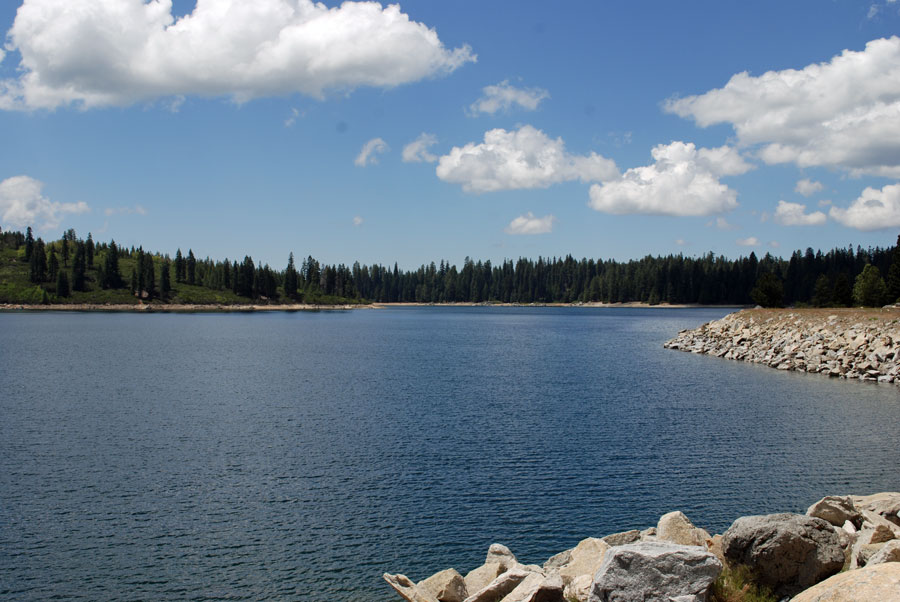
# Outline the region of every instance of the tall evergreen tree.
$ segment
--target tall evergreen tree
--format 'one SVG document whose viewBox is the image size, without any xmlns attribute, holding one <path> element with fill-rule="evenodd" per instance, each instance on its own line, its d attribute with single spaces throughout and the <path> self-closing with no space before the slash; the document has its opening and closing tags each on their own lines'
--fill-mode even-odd
<svg viewBox="0 0 900 602">
<path fill-rule="evenodd" d="M 868 263 L 857 277 L 853 289 L 853 298 L 854 304 L 869 307 L 879 306 L 883 304 L 887 291 L 885 283 L 877 267 Z"/>
<path fill-rule="evenodd" d="M 32 283 L 40 284 L 46 280 L 47 264 L 45 250 L 45 245 L 42 239 L 40 237 L 35 241 L 33 250 L 31 254 L 30 263 L 30 279 Z"/>
<path fill-rule="evenodd" d="M 30 262 L 34 247 L 35 241 L 32 229 L 30 225 L 27 228 L 25 240 L 25 255 L 24 260 Z"/>
<path fill-rule="evenodd" d="M 284 282 L 285 296 L 290 299 L 296 299 L 298 288 L 298 274 L 295 265 L 292 251 L 289 255 L 288 265 L 285 271 Z"/>
<path fill-rule="evenodd" d="M 73 260 L 72 275 L 72 289 L 78 291 L 86 291 L 86 250 L 83 242 L 77 241 L 75 244 L 75 252 Z"/>
<path fill-rule="evenodd" d="M 92 238 L 90 231 L 86 242 L 87 264 L 87 268 L 93 268 L 94 266 L 95 244 Z"/>
<path fill-rule="evenodd" d="M 51 246 L 49 255 L 48 264 L 48 278 L 50 282 L 56 281 L 59 271 L 59 262 L 55 251 L 55 247 Z"/>
<path fill-rule="evenodd" d="M 196 259 L 191 249 L 190 248 L 186 263 L 186 275 L 188 284 L 193 285 L 196 283 Z"/>
<path fill-rule="evenodd" d="M 59 297 L 68 297 L 70 293 L 69 281 L 66 270 L 59 270 L 57 275 L 56 282 L 56 295 Z"/>
<path fill-rule="evenodd" d="M 176 252 L 175 261 L 174 259 L 175 267 L 175 276 L 176 282 L 181 283 L 185 281 L 185 262 L 179 247 Z"/>
<path fill-rule="evenodd" d="M 105 289 L 115 288 L 119 288 L 123 286 L 122 276 L 119 270 L 119 250 L 114 240 L 112 240 L 107 248 L 104 260 L 104 264 L 102 272 L 101 287 Z"/>
<path fill-rule="evenodd" d="M 887 303 L 896 303 L 900 297 L 900 235 L 898 235 L 897 243 L 892 254 L 892 261 L 888 271 L 886 284 L 887 288 Z"/>
<path fill-rule="evenodd" d="M 171 291 L 170 275 L 169 260 L 164 260 L 161 267 L 160 282 L 160 295 L 163 300 L 168 299 Z"/>
</svg>

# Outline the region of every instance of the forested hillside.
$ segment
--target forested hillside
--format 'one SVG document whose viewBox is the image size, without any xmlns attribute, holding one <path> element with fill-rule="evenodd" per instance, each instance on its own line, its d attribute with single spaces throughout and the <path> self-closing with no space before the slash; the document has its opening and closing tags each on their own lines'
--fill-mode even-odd
<svg viewBox="0 0 900 602">
<path fill-rule="evenodd" d="M 377 265 L 322 265 L 310 255 L 297 264 L 291 254 L 284 269 L 276 270 L 245 256 L 242 261 L 198 259 L 190 248 L 185 256 L 179 248 L 174 257 L 132 248 L 119 248 L 114 241 L 96 243 L 90 233 L 85 241 L 69 229 L 60 240 L 46 242 L 34 237 L 30 228 L 25 232 L 0 232 L 0 303 L 286 303 L 409 302 L 432 303 L 459 302 L 495 302 L 510 303 L 645 302 L 651 304 L 807 305 L 824 306 L 877 305 L 896 301 L 900 295 L 900 247 L 795 251 L 790 258 L 748 256 L 730 259 L 710 253 L 700 257 L 677 255 L 650 257 L 625 262 L 598 259 L 550 258 L 506 260 L 499 264 L 466 258 L 461 268 L 444 261 L 423 265 L 413 272 Z"/>
</svg>

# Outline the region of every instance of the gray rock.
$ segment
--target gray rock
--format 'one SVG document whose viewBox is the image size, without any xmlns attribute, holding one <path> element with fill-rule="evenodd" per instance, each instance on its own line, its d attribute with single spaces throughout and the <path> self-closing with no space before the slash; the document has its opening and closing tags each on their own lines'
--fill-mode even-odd
<svg viewBox="0 0 900 602">
<path fill-rule="evenodd" d="M 407 577 L 401 574 L 393 575 L 384 572 L 383 577 L 387 583 L 399 593 L 402 598 L 408 602 L 439 602 L 436 598 L 426 591 L 421 589 Z"/>
<path fill-rule="evenodd" d="M 664 542 L 651 542 L 647 541 L 610 548 L 592 583 L 589 602 L 669 602 L 673 600 L 688 602 L 707 602 L 711 586 L 722 570 L 722 565 L 713 554 L 692 546 L 685 546 Z"/>
<path fill-rule="evenodd" d="M 551 572 L 558 571 L 560 567 L 568 563 L 571 559 L 572 549 L 568 549 L 553 556 L 546 561 L 543 566 L 544 570 Z"/>
<path fill-rule="evenodd" d="M 823 519 L 836 526 L 842 526 L 846 521 L 857 526 L 861 524 L 862 517 L 860 513 L 856 508 L 852 499 L 850 496 L 827 496 L 814 504 L 807 510 L 806 515 Z"/>
<path fill-rule="evenodd" d="M 844 565 L 845 557 L 838 537 L 829 523 L 821 519 L 795 514 L 773 514 L 772 515 L 741 517 L 724 533 L 722 542 L 724 555 L 730 563 L 747 565 L 761 584 L 771 587 L 777 596 L 791 596 L 840 571 Z"/>
<path fill-rule="evenodd" d="M 900 526 L 900 497 L 900 493 L 896 492 L 884 492 L 866 496 L 852 496 L 857 507 L 873 512 L 895 525 Z"/>
<path fill-rule="evenodd" d="M 600 538 L 610 546 L 618 546 L 636 542 L 641 539 L 641 532 L 637 530 L 631 530 L 613 534 Z"/>
<path fill-rule="evenodd" d="M 440 602 L 461 602 L 468 597 L 467 588 L 464 579 L 456 570 L 451 568 L 440 572 L 418 583 L 417 586 L 420 591 L 425 591 L 432 595 Z"/>
</svg>

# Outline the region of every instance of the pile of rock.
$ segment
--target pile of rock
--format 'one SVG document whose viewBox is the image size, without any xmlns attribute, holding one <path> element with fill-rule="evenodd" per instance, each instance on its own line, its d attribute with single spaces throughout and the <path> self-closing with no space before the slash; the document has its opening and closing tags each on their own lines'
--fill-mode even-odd
<svg viewBox="0 0 900 602">
<path fill-rule="evenodd" d="M 834 377 L 900 383 L 900 309 L 887 309 L 880 310 L 744 310 L 705 324 L 699 328 L 680 332 L 677 337 L 663 344 L 666 348 L 764 364 L 774 368 L 827 374 Z"/>
<path fill-rule="evenodd" d="M 870 496 L 827 496 L 809 508 L 806 514 L 776 514 L 738 518 L 724 534 L 712 536 L 695 526 L 682 512 L 672 512 L 661 517 L 656 527 L 582 540 L 578 545 L 550 558 L 542 566 L 521 564 L 506 546 L 491 544 L 484 564 L 464 575 L 450 568 L 417 583 L 402 575 L 384 574 L 384 578 L 407 602 L 642 602 L 648 601 L 708 602 L 714 584 L 725 567 L 746 566 L 759 584 L 768 587 L 782 600 L 795 595 L 798 602 L 900 601 L 900 493 L 883 493 Z"/>
</svg>

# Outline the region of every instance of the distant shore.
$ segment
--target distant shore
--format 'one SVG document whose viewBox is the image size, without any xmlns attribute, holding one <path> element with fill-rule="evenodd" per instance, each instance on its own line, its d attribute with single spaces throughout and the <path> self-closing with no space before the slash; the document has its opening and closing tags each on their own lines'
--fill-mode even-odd
<svg viewBox="0 0 900 602">
<path fill-rule="evenodd" d="M 652 308 L 667 309 L 690 308 L 711 308 L 715 307 L 741 309 L 741 306 L 727 306 L 684 304 L 661 304 L 653 305 L 639 302 L 617 303 L 601 303 L 597 302 L 581 303 L 493 303 L 458 302 L 450 303 L 415 303 L 411 302 L 389 303 L 376 302 L 365 304 L 236 304 L 177 304 L 155 303 L 127 304 L 0 304 L 0 312 L 122 312 L 145 313 L 245 313 L 262 311 L 269 312 L 286 312 L 332 310 L 373 309 L 396 307 L 569 307 L 592 308 Z"/>
</svg>

